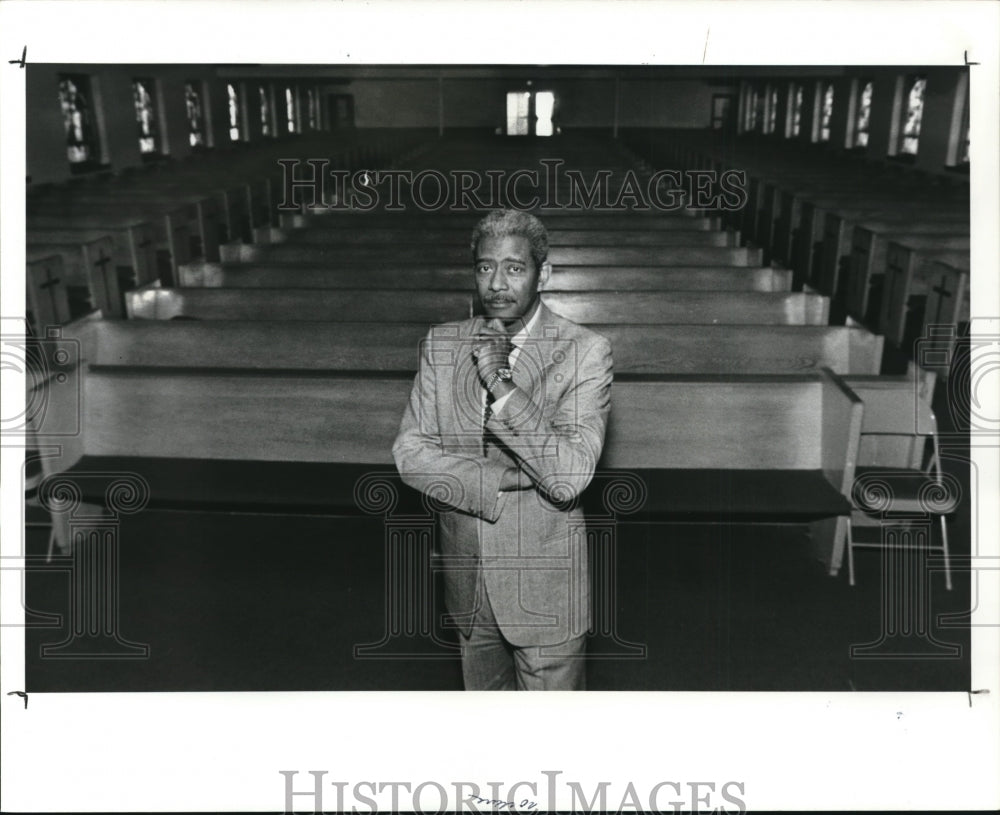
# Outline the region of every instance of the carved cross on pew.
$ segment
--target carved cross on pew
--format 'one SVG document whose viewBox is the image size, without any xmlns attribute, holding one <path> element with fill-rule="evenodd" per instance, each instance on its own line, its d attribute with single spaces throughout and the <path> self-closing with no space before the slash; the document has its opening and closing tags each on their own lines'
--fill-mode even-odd
<svg viewBox="0 0 1000 815">
<path fill-rule="evenodd" d="M 45 336 L 47 327 L 62 325 L 69 322 L 71 314 L 65 278 L 65 268 L 61 255 L 55 254 L 49 256 L 30 259 L 26 263 L 27 281 L 27 305 L 32 326 L 39 336 Z"/>
<path fill-rule="evenodd" d="M 44 292 L 49 301 L 52 318 L 58 321 L 60 314 L 59 301 L 57 293 L 56 285 L 63 282 L 59 277 L 53 278 L 49 266 L 44 267 L 45 282 L 38 285 L 38 290 Z"/>
<path fill-rule="evenodd" d="M 112 258 L 105 253 L 101 247 L 98 247 L 98 259 L 93 262 L 93 266 L 97 269 L 100 281 L 100 292 L 95 292 L 100 302 L 97 304 L 109 315 L 114 313 L 114 305 L 111 293 L 117 289 L 117 286 L 112 284 L 108 276 L 108 264 L 112 262 Z"/>
<path fill-rule="evenodd" d="M 946 304 L 946 300 L 950 300 L 954 294 L 946 287 L 948 280 L 945 274 L 940 280 L 936 286 L 932 287 L 931 291 L 932 295 L 936 295 L 934 302 L 934 313 L 930 314 L 928 309 L 927 322 L 938 323 L 942 315 L 942 312 L 946 312 L 951 308 Z M 928 307 L 932 305 L 928 302 Z"/>
</svg>

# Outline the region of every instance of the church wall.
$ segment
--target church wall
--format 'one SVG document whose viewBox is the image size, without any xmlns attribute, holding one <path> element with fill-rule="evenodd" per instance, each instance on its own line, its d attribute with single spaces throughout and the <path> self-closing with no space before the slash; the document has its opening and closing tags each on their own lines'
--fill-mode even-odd
<svg viewBox="0 0 1000 815">
<path fill-rule="evenodd" d="M 201 80 L 209 97 L 202 105 L 215 107 L 209 117 L 217 129 L 209 139 L 216 144 L 224 144 L 218 132 L 221 123 L 222 134 L 226 134 L 227 118 L 225 83 L 216 79 L 212 66 L 85 65 L 65 66 L 38 63 L 27 68 L 26 85 L 27 171 L 33 183 L 61 182 L 71 177 L 58 92 L 59 74 L 66 72 L 88 74 L 91 78 L 93 102 L 101 144 L 101 162 L 114 170 L 142 165 L 131 82 L 136 77 L 152 77 L 157 83 L 157 115 L 162 151 L 178 161 L 191 154 L 184 89 L 186 80 Z"/>
<path fill-rule="evenodd" d="M 372 71 L 370 75 L 317 80 L 329 92 L 353 94 L 357 128 L 427 128 L 433 132 L 438 127 L 442 92 L 445 131 L 494 132 L 505 127 L 505 93 L 515 90 L 553 90 L 557 97 L 557 124 L 563 128 L 610 133 L 616 120 L 621 128 L 700 128 L 710 125 L 712 95 L 737 91 L 741 72 L 735 68 L 730 84 L 725 77 L 667 79 L 627 77 L 616 80 L 613 71 L 582 70 L 583 76 L 575 77 L 557 72 L 530 81 L 527 72 L 479 71 L 467 78 L 445 70 L 443 80 L 426 72 L 419 76 L 397 72 L 392 79 Z M 27 68 L 27 171 L 33 183 L 59 182 L 71 178 L 58 95 L 58 73 L 65 71 L 92 75 L 97 128 L 101 137 L 101 161 L 114 171 L 141 165 L 131 85 L 134 76 L 150 76 L 157 80 L 160 136 L 164 152 L 177 161 L 191 155 L 183 87 L 186 80 L 201 80 L 209 146 L 229 148 L 227 80 L 238 86 L 243 102 L 241 128 L 251 141 L 261 140 L 258 84 L 270 78 L 213 66 L 73 65 L 35 64 Z M 895 151 L 901 118 L 898 78 L 906 69 L 879 66 L 871 69 L 841 69 L 830 73 L 836 85 L 830 148 L 842 149 L 852 142 L 853 113 L 847 109 L 854 78 L 868 77 L 875 81 L 867 154 L 876 161 Z M 914 164 L 919 168 L 940 174 L 954 155 L 961 125 L 965 72 L 957 68 L 924 68 L 928 81 L 920 148 Z M 805 92 L 800 139 L 812 139 L 817 72 L 801 69 Z M 769 77 L 763 68 L 753 82 L 763 89 L 768 81 L 778 82 L 780 103 L 775 138 L 783 138 L 787 86 L 796 76 L 785 73 Z M 274 83 L 274 125 L 283 135 L 283 81 L 310 82 L 307 76 L 291 76 Z"/>
<path fill-rule="evenodd" d="M 533 81 L 530 87 L 524 79 L 478 78 L 468 80 L 448 78 L 443 81 L 445 129 L 478 128 L 492 131 L 505 126 L 505 99 L 508 92 L 525 90 L 554 92 L 558 101 L 558 124 L 564 128 L 613 128 L 615 115 L 615 79 L 595 78 L 577 80 L 564 78 Z M 619 125 L 633 127 L 705 127 L 710 121 L 712 95 L 730 90 L 698 80 L 676 81 L 622 80 L 620 84 Z M 439 81 L 433 78 L 418 80 L 391 80 L 361 79 L 352 81 L 346 90 L 355 96 L 357 127 L 436 127 L 439 122 Z"/>
</svg>

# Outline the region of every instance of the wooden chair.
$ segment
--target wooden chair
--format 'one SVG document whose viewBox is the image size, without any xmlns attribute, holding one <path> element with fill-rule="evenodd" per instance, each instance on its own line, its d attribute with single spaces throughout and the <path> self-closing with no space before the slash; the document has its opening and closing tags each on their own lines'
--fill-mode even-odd
<svg viewBox="0 0 1000 815">
<path fill-rule="evenodd" d="M 911 377 L 849 377 L 845 379 L 864 404 L 861 438 L 852 494 L 852 532 L 848 540 L 849 585 L 855 585 L 854 548 L 883 548 L 889 539 L 907 538 L 901 545 L 942 552 L 947 590 L 952 588 L 946 516 L 957 508 L 959 484 L 956 480 L 942 472 L 937 440 L 937 424 L 929 399 L 921 398 Z M 858 542 L 854 540 L 853 530 L 874 527 L 883 529 L 880 542 Z M 932 516 L 937 516 L 940 524 L 941 544 L 931 545 Z"/>
</svg>

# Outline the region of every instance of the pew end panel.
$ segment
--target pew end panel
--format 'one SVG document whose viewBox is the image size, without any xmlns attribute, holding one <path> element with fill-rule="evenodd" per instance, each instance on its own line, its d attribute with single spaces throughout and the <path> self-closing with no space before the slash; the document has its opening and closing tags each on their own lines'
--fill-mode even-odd
<svg viewBox="0 0 1000 815">
<path fill-rule="evenodd" d="M 855 323 L 846 323 L 849 350 L 848 354 L 851 362 L 849 371 L 837 372 L 842 373 L 855 372 L 859 373 L 880 374 L 884 349 L 884 337 L 869 331 Z"/>
<path fill-rule="evenodd" d="M 71 318 L 70 305 L 67 293 L 62 255 L 40 252 L 33 255 L 29 253 L 26 259 L 26 298 L 32 328 L 36 336 L 44 336 L 48 327 L 67 324 Z"/>
<path fill-rule="evenodd" d="M 850 496 L 858 455 L 864 408 L 863 402 L 841 377 L 826 369 L 826 380 L 823 387 L 821 432 L 822 446 L 822 467 L 825 477 L 845 496 Z M 831 576 L 838 575 L 848 541 L 849 523 L 845 516 L 823 519 L 811 527 L 813 553 L 824 565 Z"/>
<path fill-rule="evenodd" d="M 919 354 L 921 364 L 943 377 L 948 376 L 958 338 L 970 318 L 969 277 L 967 272 L 940 261 L 934 261 L 929 272 L 928 290 L 922 317 L 919 342 L 932 345 L 933 349 L 926 349 Z"/>
</svg>

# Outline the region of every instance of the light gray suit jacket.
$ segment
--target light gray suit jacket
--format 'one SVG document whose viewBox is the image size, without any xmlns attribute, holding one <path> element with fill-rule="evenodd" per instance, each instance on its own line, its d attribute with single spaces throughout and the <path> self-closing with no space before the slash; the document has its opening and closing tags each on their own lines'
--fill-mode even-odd
<svg viewBox="0 0 1000 815">
<path fill-rule="evenodd" d="M 487 424 L 491 443 L 483 456 L 483 389 L 471 356 L 472 339 L 486 321 L 480 317 L 434 326 L 421 344 L 419 368 L 392 452 L 403 482 L 437 499 L 444 509 L 439 516 L 439 547 L 444 567 L 446 605 L 456 625 L 467 634 L 479 603 L 480 572 L 503 635 L 516 646 L 553 645 L 587 632 L 590 624 L 590 590 L 583 512 L 573 502 L 591 480 L 603 446 L 610 407 L 612 364 L 610 344 L 604 337 L 555 314 L 541 304 L 539 317 L 521 348 L 512 372 L 515 389 Z M 530 475 L 534 488 L 500 493 L 498 489 L 504 470 L 516 464 Z"/>
</svg>

